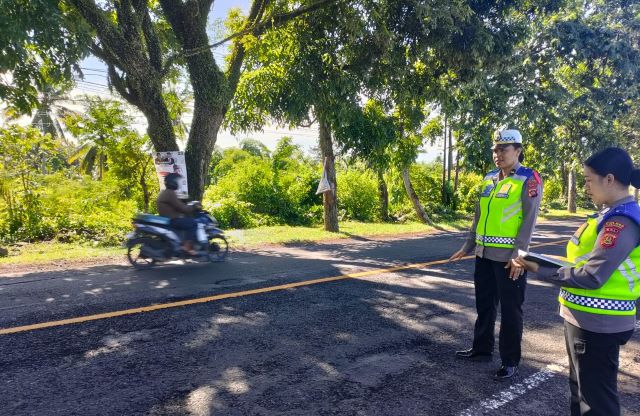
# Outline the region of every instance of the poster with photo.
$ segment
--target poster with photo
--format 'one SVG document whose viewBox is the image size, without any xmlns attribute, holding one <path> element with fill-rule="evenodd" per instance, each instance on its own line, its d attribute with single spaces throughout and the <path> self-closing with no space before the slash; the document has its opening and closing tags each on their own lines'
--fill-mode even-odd
<svg viewBox="0 0 640 416">
<path fill-rule="evenodd" d="M 182 176 L 179 182 L 179 186 L 176 192 L 180 199 L 188 199 L 187 171 L 186 166 L 184 151 L 172 151 L 170 152 L 158 152 L 154 153 L 154 162 L 161 190 L 165 190 L 164 181 L 164 177 L 170 173 L 176 173 Z"/>
</svg>

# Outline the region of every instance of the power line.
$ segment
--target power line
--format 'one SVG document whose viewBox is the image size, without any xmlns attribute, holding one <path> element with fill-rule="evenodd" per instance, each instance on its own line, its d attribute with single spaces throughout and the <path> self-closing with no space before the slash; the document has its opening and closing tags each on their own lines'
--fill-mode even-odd
<svg viewBox="0 0 640 416">
<path fill-rule="evenodd" d="M 95 86 L 103 87 L 104 88 L 108 88 L 106 85 L 94 82 L 82 80 L 82 79 L 75 80 L 80 83 L 87 84 Z"/>
<path fill-rule="evenodd" d="M 109 72 L 105 69 L 97 68 L 92 68 L 80 67 L 80 69 L 85 70 L 100 72 L 107 73 Z"/>
</svg>

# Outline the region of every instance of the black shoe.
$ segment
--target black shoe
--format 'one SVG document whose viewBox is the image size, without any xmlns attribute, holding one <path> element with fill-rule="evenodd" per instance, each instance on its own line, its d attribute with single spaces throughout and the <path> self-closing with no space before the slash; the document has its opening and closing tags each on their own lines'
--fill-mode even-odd
<svg viewBox="0 0 640 416">
<path fill-rule="evenodd" d="M 518 366 L 508 366 L 502 365 L 497 371 L 495 375 L 494 376 L 494 380 L 498 381 L 502 381 L 510 379 L 518 373 Z"/>
<path fill-rule="evenodd" d="M 480 352 L 471 348 L 470 349 L 457 351 L 455 352 L 456 357 L 461 358 L 475 360 L 484 360 L 488 361 L 491 359 L 492 353 L 484 352 Z"/>
</svg>

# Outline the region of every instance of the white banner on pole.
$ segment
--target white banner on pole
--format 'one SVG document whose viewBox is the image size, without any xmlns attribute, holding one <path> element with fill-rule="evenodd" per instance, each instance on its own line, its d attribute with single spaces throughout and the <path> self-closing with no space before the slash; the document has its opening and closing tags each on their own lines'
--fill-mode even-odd
<svg viewBox="0 0 640 416">
<path fill-rule="evenodd" d="M 180 199 L 188 199 L 187 171 L 186 166 L 184 151 L 172 151 L 170 152 L 158 152 L 154 153 L 154 161 L 161 191 L 165 189 L 164 182 L 164 177 L 170 173 L 176 173 L 182 176 L 179 182 L 179 186 L 176 192 Z"/>
</svg>

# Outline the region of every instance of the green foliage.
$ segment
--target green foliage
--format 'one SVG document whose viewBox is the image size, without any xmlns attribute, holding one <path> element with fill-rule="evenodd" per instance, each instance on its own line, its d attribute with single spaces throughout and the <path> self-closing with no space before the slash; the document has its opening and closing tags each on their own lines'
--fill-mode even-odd
<svg viewBox="0 0 640 416">
<path fill-rule="evenodd" d="M 149 211 L 151 195 L 157 191 L 158 187 L 151 155 L 151 144 L 147 135 L 143 136 L 131 128 L 132 120 L 127 114 L 126 108 L 120 102 L 97 99 L 89 102 L 86 115 L 76 114 L 71 115 L 66 118 L 67 127 L 80 141 L 81 145 L 69 159 L 69 163 L 79 162 L 78 166 L 81 173 L 86 174 L 94 174 L 101 180 L 107 172 L 120 183 L 120 195 L 124 198 L 133 198 L 137 203 L 140 210 Z"/>
<path fill-rule="evenodd" d="M 300 149 L 291 143 L 290 139 L 285 138 L 279 142 L 272 158 L 262 150 L 259 155 L 253 155 L 246 150 L 236 149 L 226 149 L 213 169 L 214 183 L 206 190 L 205 199 L 213 212 L 219 216 L 222 223 L 249 226 L 273 224 L 307 224 L 314 221 L 316 216 L 310 208 L 321 203 L 320 197 L 314 194 L 319 180 L 319 168 L 305 159 Z M 249 209 L 253 215 L 252 220 L 247 219 Z"/>
<path fill-rule="evenodd" d="M 338 170 L 337 174 L 339 195 L 338 204 L 339 209 L 345 211 L 344 219 L 351 219 L 359 221 L 372 222 L 376 219 L 378 203 L 377 194 L 377 179 L 369 170 L 365 170 L 351 167 L 345 170 Z"/>
<path fill-rule="evenodd" d="M 50 231 L 40 220 L 42 213 L 42 206 L 39 193 L 39 172 L 46 170 L 56 152 L 57 144 L 49 134 L 44 135 L 34 128 L 24 128 L 15 125 L 0 129 L 0 152 L 2 156 L 0 168 L 0 185 L 3 202 L 5 206 L 3 212 L 4 216 L 1 226 L 1 239 L 42 239 L 50 236 Z"/>
<path fill-rule="evenodd" d="M 144 180 L 149 182 L 148 193 L 157 188 L 156 180 L 150 167 L 149 155 L 140 150 L 146 140 L 130 131 L 124 136 L 111 136 L 106 140 L 108 147 L 104 153 L 110 152 L 113 168 L 102 183 L 92 181 L 86 177 L 75 176 L 68 171 L 59 171 L 53 174 L 44 174 L 51 171 L 51 163 L 55 162 L 59 144 L 49 134 L 43 135 L 37 129 L 11 126 L 0 130 L 0 152 L 2 156 L 0 168 L 0 192 L 2 196 L 0 220 L 0 241 L 30 241 L 57 238 L 67 241 L 76 240 L 96 241 L 106 244 L 118 244 L 130 228 L 130 219 L 136 211 L 145 208 L 144 199 L 137 191 L 136 185 L 142 178 L 138 175 L 144 172 L 138 163 L 147 163 Z M 117 120 L 108 119 L 109 125 L 117 125 Z"/>
<path fill-rule="evenodd" d="M 60 174 L 48 175 L 44 178 L 41 189 L 43 212 L 42 221 L 46 223 L 56 238 L 61 241 L 96 241 L 102 244 L 111 245 L 122 243 L 126 233 L 131 230 L 131 220 L 137 211 L 137 207 L 134 201 L 120 198 L 118 183 L 112 180 L 94 181 L 87 177 L 70 177 Z"/>
<path fill-rule="evenodd" d="M 552 177 L 546 177 L 543 184 L 543 197 L 541 203 L 543 208 L 551 208 L 553 209 L 566 208 L 566 199 L 562 192 L 562 185 L 560 181 Z"/>
<path fill-rule="evenodd" d="M 17 228 L 6 214 L 0 219 L 3 241 L 24 241 L 45 240 L 55 238 L 61 241 L 91 241 L 107 245 L 114 245 L 122 242 L 126 233 L 131 230 L 131 219 L 137 211 L 136 203 L 131 200 L 123 200 L 119 198 L 118 182 L 107 180 L 96 182 L 87 177 L 66 176 L 64 172 L 38 177 L 38 186 L 30 193 L 17 198 L 16 204 L 21 213 L 26 213 L 18 217 L 22 220 Z M 38 215 L 30 216 L 26 210 Z"/>
<path fill-rule="evenodd" d="M 459 175 L 458 189 L 456 195 L 458 202 L 458 209 L 463 212 L 470 214 L 475 213 L 475 207 L 481 191 L 480 188 L 482 181 L 482 176 L 474 173 L 464 173 Z"/>
<path fill-rule="evenodd" d="M 65 2 L 57 2 L 46 0 L 2 0 L 0 4 L 0 73 L 11 72 L 11 76 L 4 79 L 0 86 L 0 98 L 21 113 L 28 113 L 38 104 L 39 94 L 49 85 L 70 80 L 73 65 L 84 57 L 90 43 L 87 27 L 74 13 L 70 12 Z"/>
<path fill-rule="evenodd" d="M 240 141 L 240 148 L 250 154 L 254 156 L 261 157 L 261 158 L 265 157 L 269 157 L 270 153 L 267 147 L 261 142 L 257 140 L 249 138 L 246 138 Z"/>
<path fill-rule="evenodd" d="M 213 192 L 213 187 L 209 187 L 205 192 L 203 198 L 203 208 L 208 211 L 218 220 L 219 224 L 222 228 L 230 228 L 235 229 L 248 228 L 252 228 L 258 225 L 255 219 L 255 215 L 252 211 L 253 204 L 244 201 L 240 201 L 233 197 L 225 198 L 216 198 Z"/>
</svg>

